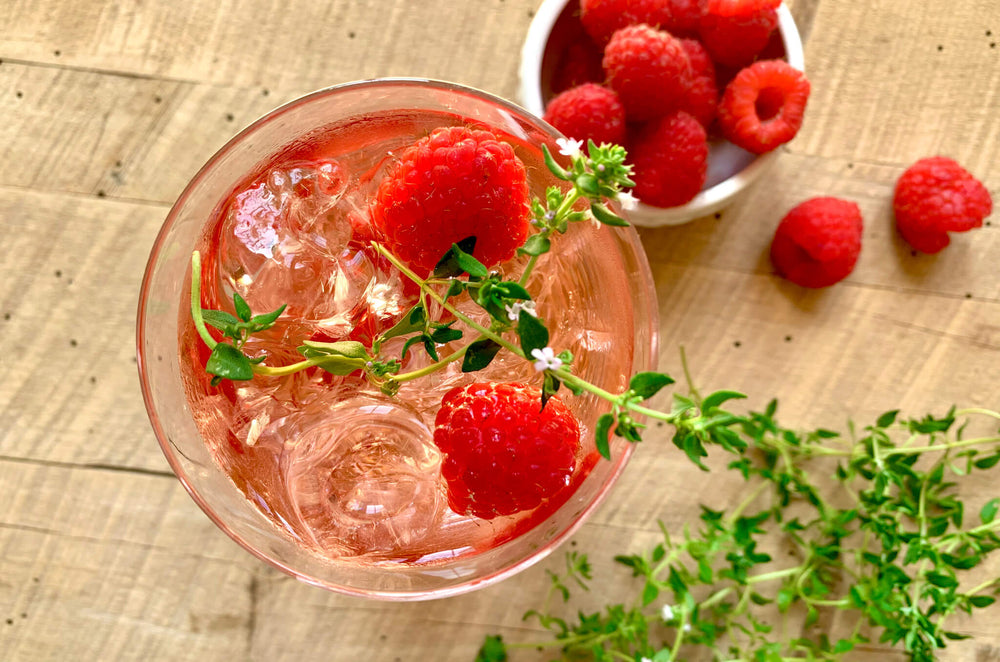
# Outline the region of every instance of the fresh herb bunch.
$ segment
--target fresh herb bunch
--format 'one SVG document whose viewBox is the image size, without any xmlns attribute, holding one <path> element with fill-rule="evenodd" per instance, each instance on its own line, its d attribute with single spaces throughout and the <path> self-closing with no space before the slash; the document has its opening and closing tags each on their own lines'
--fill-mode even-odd
<svg viewBox="0 0 1000 662">
<path fill-rule="evenodd" d="M 487 637 L 476 662 L 508 661 L 508 649 L 555 647 L 555 660 L 657 662 L 702 659 L 725 661 L 839 660 L 861 644 L 873 641 L 903 650 L 916 662 L 930 661 L 948 641 L 968 638 L 954 629 L 954 616 L 991 606 L 1000 588 L 1000 579 L 983 565 L 1000 544 L 1000 498 L 991 498 L 972 515 L 960 495 L 957 481 L 1000 464 L 1000 434 L 962 438 L 972 418 L 1000 421 L 998 412 L 974 409 L 904 420 L 893 410 L 862 430 L 851 427 L 846 437 L 822 428 L 803 434 L 780 426 L 775 417 L 777 404 L 773 400 L 763 412 L 741 415 L 718 408 L 719 393 L 703 398 L 674 396 L 675 404 L 703 436 L 696 445 L 711 443 L 732 455 L 728 470 L 747 482 L 745 501 L 728 511 L 703 507 L 698 526 L 670 534 L 661 522 L 662 540 L 646 553 L 614 557 L 635 576 L 633 601 L 608 605 L 605 610 L 568 617 L 556 610 L 555 598 L 568 603 L 573 583 L 586 589 L 592 577 L 588 558 L 572 551 L 564 575 L 549 574 L 553 583 L 543 607 L 524 614 L 550 632 L 551 638 L 543 642 L 506 643 L 498 636 Z M 848 629 L 836 638 L 813 627 L 823 614 L 840 613 Z M 688 447 L 692 426 L 680 426 L 673 443 Z M 792 554 L 775 557 L 765 551 L 779 543 Z"/>
<path fill-rule="evenodd" d="M 683 412 L 659 412 L 640 405 L 674 380 L 662 373 L 646 372 L 633 376 L 628 389 L 621 393 L 609 393 L 572 372 L 573 356 L 569 350 L 557 351 L 549 346 L 549 331 L 525 286 L 540 256 L 551 250 L 554 236 L 565 233 L 571 223 L 588 222 L 617 227 L 629 225 L 608 206 L 611 200 L 630 207 L 636 201 L 626 190 L 634 185 L 624 148 L 614 145 L 597 145 L 590 141 L 585 153 L 579 141 L 561 139 L 559 153 L 569 157 L 569 167 L 563 168 L 543 144 L 544 161 L 554 176 L 568 185 L 548 187 L 544 199 L 531 202 L 534 231 L 517 251 L 529 257 L 523 271 L 514 278 L 488 268 L 472 256 L 476 240 L 473 235 L 451 246 L 428 278 L 421 278 L 379 242 L 371 242 L 374 249 L 420 288 L 419 300 L 394 326 L 374 339 L 369 347 L 357 341 L 323 342 L 307 341 L 297 348 L 304 360 L 284 366 L 267 365 L 267 355 L 252 356 L 243 350 L 249 335 L 273 327 L 284 308 L 254 317 L 242 297 L 234 295 L 236 314 L 200 308 L 200 255 L 192 255 L 191 314 L 200 337 L 213 350 L 205 369 L 214 379 L 249 380 L 255 375 L 281 376 L 316 367 L 340 376 L 359 371 L 387 395 L 395 395 L 403 384 L 432 373 L 458 360 L 464 373 L 485 369 L 502 349 L 533 363 L 543 374 L 542 405 L 564 385 L 577 396 L 585 391 L 611 402 L 611 412 L 602 415 L 596 427 L 596 446 L 602 455 L 610 458 L 610 434 L 639 442 L 643 425 L 635 417 L 643 415 L 678 424 Z M 488 314 L 488 325 L 480 324 L 456 308 L 450 300 L 464 292 Z M 418 370 L 400 373 L 403 357 L 416 346 L 423 349 L 434 362 Z M 400 357 L 383 356 L 382 345 L 391 338 L 406 338 Z M 471 331 L 472 340 L 442 358 L 437 348 L 462 339 Z M 434 310 L 448 312 L 453 320 L 444 323 L 431 317 Z M 221 331 L 225 339 L 217 341 L 209 331 L 208 325 Z M 695 435 L 689 452 L 702 452 Z"/>
</svg>

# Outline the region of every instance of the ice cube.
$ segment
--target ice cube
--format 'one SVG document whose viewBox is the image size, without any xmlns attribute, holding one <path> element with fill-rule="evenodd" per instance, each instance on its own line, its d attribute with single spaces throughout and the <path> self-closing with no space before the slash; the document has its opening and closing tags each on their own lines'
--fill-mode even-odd
<svg viewBox="0 0 1000 662">
<path fill-rule="evenodd" d="M 236 194 L 220 230 L 219 254 L 219 275 L 225 298 L 238 291 L 255 312 L 264 313 L 286 304 L 288 316 L 299 320 L 312 330 L 334 335 L 348 331 L 375 277 L 375 269 L 364 252 L 351 244 L 352 225 L 348 214 L 357 213 L 357 203 L 348 199 L 344 169 L 335 161 L 326 161 L 273 169 L 258 181 Z"/>
<path fill-rule="evenodd" d="M 364 554 L 387 557 L 407 554 L 408 549 L 419 548 L 447 510 L 439 478 L 440 456 L 427 426 L 415 410 L 379 394 L 357 395 L 339 402 L 315 402 L 289 417 L 282 432 L 286 440 L 281 465 L 294 508 L 316 545 L 333 556 L 350 556 Z"/>
</svg>

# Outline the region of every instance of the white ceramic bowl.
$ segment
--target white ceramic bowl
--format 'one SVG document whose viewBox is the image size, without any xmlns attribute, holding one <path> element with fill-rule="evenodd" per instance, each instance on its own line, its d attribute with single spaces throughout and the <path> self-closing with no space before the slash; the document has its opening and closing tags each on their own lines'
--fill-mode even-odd
<svg viewBox="0 0 1000 662">
<path fill-rule="evenodd" d="M 714 213 L 727 206 L 757 180 L 777 155 L 777 150 L 757 156 L 719 138 L 710 142 L 706 185 L 698 195 L 685 205 L 671 208 L 662 208 L 640 203 L 636 209 L 627 213 L 629 220 L 637 226 L 652 227 L 682 224 Z M 531 23 L 522 51 L 520 70 L 520 101 L 527 110 L 539 117 L 543 116 L 546 103 L 553 95 L 548 87 L 551 70 L 558 58 L 548 51 L 561 40 L 551 38 L 569 21 L 578 20 L 572 15 L 579 10 L 577 0 L 544 0 Z M 778 29 L 784 48 L 786 60 L 795 68 L 804 71 L 804 53 L 800 36 L 790 11 L 783 3 L 778 9 Z"/>
</svg>

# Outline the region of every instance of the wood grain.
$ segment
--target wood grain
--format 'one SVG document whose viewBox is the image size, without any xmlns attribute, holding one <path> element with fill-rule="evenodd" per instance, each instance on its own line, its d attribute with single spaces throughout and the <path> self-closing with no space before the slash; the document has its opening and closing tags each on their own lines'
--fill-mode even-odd
<svg viewBox="0 0 1000 662">
<path fill-rule="evenodd" d="M 140 281 L 148 252 L 165 212 L 164 207 L 0 187 L 0 212 L 11 239 L 4 257 L 5 286 L 0 299 L 0 337 L 6 350 L 0 359 L 5 377 L 0 383 L 4 425 L 0 429 L 0 455 L 41 460 L 166 470 L 166 464 L 155 445 L 150 444 L 148 425 L 138 392 L 133 329 Z"/>
<path fill-rule="evenodd" d="M 369 603 L 306 586 L 254 560 L 211 524 L 172 476 L 149 427 L 139 391 L 133 348 L 136 299 L 148 251 L 172 202 L 204 161 L 240 129 L 274 107 L 314 89 L 359 78 L 394 75 L 443 78 L 515 98 L 519 49 L 538 0 L 284 2 L 6 0 L 0 16 L 0 221 L 5 240 L 0 257 L 0 610 L 0 660 L 18 662 L 81 660 L 254 661 L 470 661 L 484 634 L 501 633 L 510 640 L 529 640 L 539 629 L 521 615 L 544 597 L 548 571 L 562 568 L 560 552 L 504 583 L 468 595 L 424 604 Z M 997 407 L 1000 402 L 1000 238 L 994 225 L 961 236 L 940 256 L 913 255 L 894 233 L 889 202 L 897 176 L 916 158 L 942 152 L 956 158 L 1000 194 L 1000 6 L 993 0 L 879 0 L 867 3 L 797 0 L 790 4 L 806 39 L 806 62 L 813 90 L 805 125 L 758 186 L 719 217 L 640 233 L 653 269 L 661 317 L 661 368 L 680 376 L 678 346 L 684 345 L 699 387 L 743 389 L 754 409 L 776 396 L 786 425 L 840 429 L 898 407 L 916 415 L 957 405 Z M 611 497 L 566 547 L 590 553 L 601 579 L 578 606 L 587 610 L 627 595 L 627 573 L 610 563 L 612 554 L 641 550 L 657 540 L 659 519 L 675 531 L 697 516 L 699 504 L 726 504 L 742 486 L 717 473 L 707 477 L 673 452 L 666 429 L 653 428 Z M 773 275 L 766 249 L 776 223 L 794 203 L 821 194 L 856 200 L 866 219 L 861 262 L 847 281 L 829 290 L 807 293 Z M 941 660 L 1000 661 L 996 607 L 955 625 L 977 639 L 951 646 Z M 966 486 L 970 507 L 998 494 L 996 484 L 984 479 Z M 855 660 L 902 660 L 873 648 L 859 652 Z M 547 660 L 546 655 L 523 650 L 515 660 Z M 845 624 L 829 619 L 822 624 L 834 632 Z"/>
<path fill-rule="evenodd" d="M 472 0 L 468 2 L 429 4 L 419 9 L 406 3 L 365 0 L 323 3 L 295 0 L 277 5 L 267 0 L 249 2 L 194 0 L 180 10 L 169 0 L 109 4 L 92 0 L 69 4 L 62 0 L 12 0 L 7 7 L 4 35 L 0 36 L 0 52 L 6 60 L 68 67 L 176 82 L 235 84 L 259 90 L 285 91 L 296 96 L 320 87 L 356 79 L 390 76 L 410 76 L 442 78 L 512 96 L 517 74 L 513 57 L 496 58 L 498 52 L 516 56 L 536 4 L 525 0 Z"/>
</svg>

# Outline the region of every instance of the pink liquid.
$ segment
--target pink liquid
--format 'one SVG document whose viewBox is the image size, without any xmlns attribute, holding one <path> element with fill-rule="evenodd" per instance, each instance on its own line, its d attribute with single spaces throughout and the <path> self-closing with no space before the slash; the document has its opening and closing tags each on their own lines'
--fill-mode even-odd
<svg viewBox="0 0 1000 662">
<path fill-rule="evenodd" d="M 190 410 L 214 458 L 235 484 L 280 530 L 321 556 L 365 562 L 428 563 L 486 551 L 536 526 L 561 506 L 573 507 L 572 495 L 599 458 L 593 444 L 593 426 L 606 404 L 592 397 L 559 393 L 581 421 L 582 443 L 572 484 L 534 510 L 486 521 L 449 510 L 445 483 L 440 474 L 440 454 L 432 440 L 434 418 L 444 393 L 468 381 L 542 382 L 531 363 L 502 351 L 487 369 L 471 375 L 460 373 L 460 361 L 426 377 L 404 384 L 396 397 L 385 396 L 359 376 L 336 377 L 315 368 L 289 376 L 210 386 L 203 368 L 208 355 L 182 305 L 181 357 Z M 294 349 L 305 340 L 359 340 L 368 345 L 373 337 L 392 326 L 415 302 L 416 288 L 371 250 L 368 203 L 392 155 L 436 127 L 461 123 L 460 119 L 443 113 L 397 113 L 329 126 L 280 151 L 241 181 L 207 224 L 198 247 L 204 257 L 202 306 L 232 311 L 232 292 L 239 291 L 257 314 L 289 304 L 276 326 L 247 343 L 248 352 L 267 352 L 267 365 L 285 365 L 301 359 Z M 527 286 L 551 332 L 551 346 L 573 352 L 575 373 L 613 393 L 625 389 L 632 360 L 634 331 L 632 296 L 611 229 L 581 222 L 554 240 L 554 251 L 540 259 Z M 538 149 L 504 135 L 526 164 L 533 194 L 543 196 L 546 187 L 557 183 L 547 172 Z M 414 349 L 403 364 L 404 372 L 431 362 L 422 349 Z M 382 356 L 398 358 L 404 341 L 396 338 L 383 345 Z M 499 266 L 510 278 L 522 273 L 523 259 Z M 438 350 L 443 357 L 476 337 L 470 330 L 464 339 Z M 473 317 L 483 317 L 467 299 L 458 305 Z"/>
</svg>

